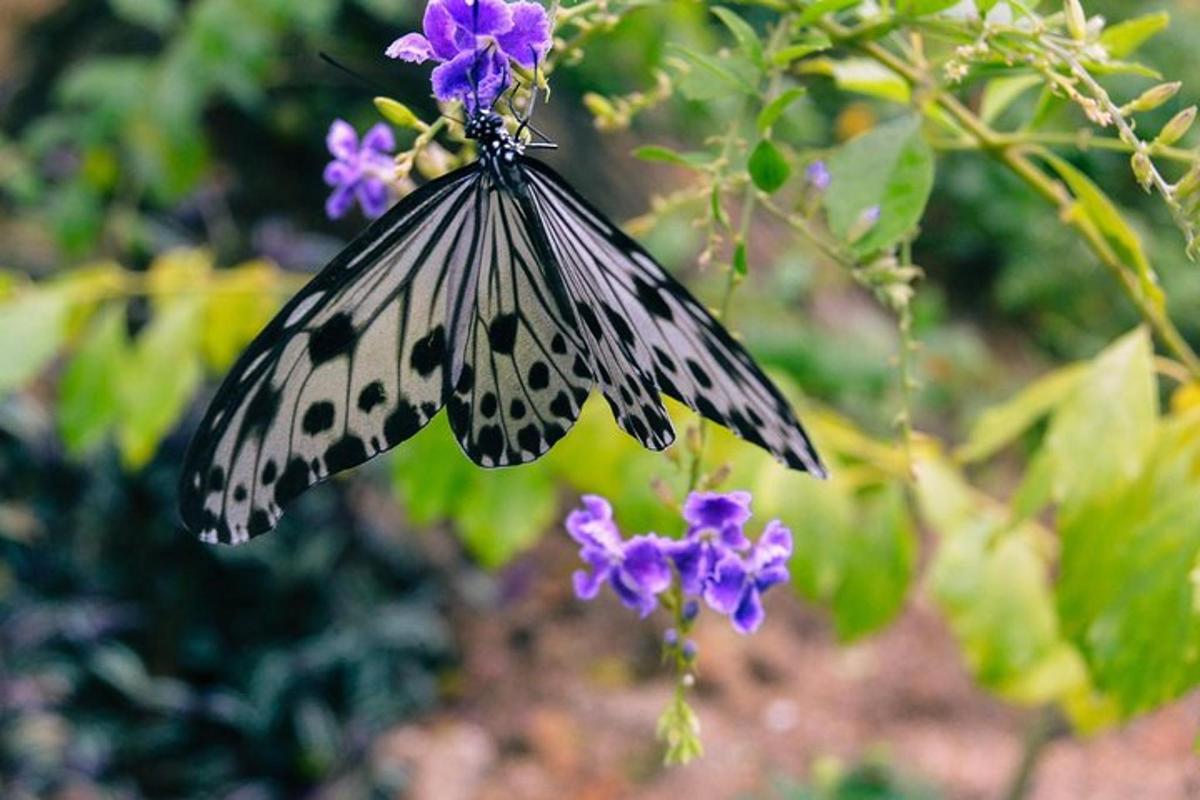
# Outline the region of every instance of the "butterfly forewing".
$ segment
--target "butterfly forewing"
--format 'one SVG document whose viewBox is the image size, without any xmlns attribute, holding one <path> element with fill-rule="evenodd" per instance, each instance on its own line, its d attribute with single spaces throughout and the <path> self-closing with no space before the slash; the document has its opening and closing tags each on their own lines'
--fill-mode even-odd
<svg viewBox="0 0 1200 800">
<path fill-rule="evenodd" d="M 442 298 L 453 278 L 468 267 L 482 182 L 479 169 L 473 165 L 430 184 L 404 200 L 372 226 L 294 297 L 243 354 L 220 388 L 189 450 L 181 480 L 181 511 L 185 524 L 206 540 L 236 543 L 273 528 L 288 501 L 319 480 L 362 462 L 419 431 L 444 404 L 447 304 Z"/>
<path fill-rule="evenodd" d="M 622 426 L 645 444 L 657 433 L 654 415 L 662 411 L 655 398 L 642 398 L 634 389 L 646 385 L 648 372 L 654 387 L 767 451 L 789 466 L 822 477 L 827 473 L 789 404 L 728 332 L 638 244 L 618 230 L 548 167 L 531 159 L 523 159 L 527 182 L 551 248 L 566 273 L 575 275 L 568 283 L 582 313 L 595 318 L 596 326 L 579 325 L 581 331 L 591 327 L 597 339 L 608 340 L 608 351 L 632 357 L 596 363 L 614 372 L 611 381 L 599 380 L 620 422 L 623 413 L 632 421 Z M 616 398 L 609 394 L 611 385 L 617 387 Z"/>
</svg>

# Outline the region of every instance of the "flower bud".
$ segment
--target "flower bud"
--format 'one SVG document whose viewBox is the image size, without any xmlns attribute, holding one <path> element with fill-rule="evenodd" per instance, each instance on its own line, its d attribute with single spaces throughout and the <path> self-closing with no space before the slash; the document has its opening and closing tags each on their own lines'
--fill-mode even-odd
<svg viewBox="0 0 1200 800">
<path fill-rule="evenodd" d="M 590 113 L 599 120 L 608 120 L 612 118 L 616 115 L 616 110 L 610 101 L 601 95 L 593 92 L 589 92 L 583 96 L 583 103 Z"/>
<path fill-rule="evenodd" d="M 1087 20 L 1086 15 L 1079 0 L 1065 0 L 1064 6 L 1067 28 L 1072 38 L 1078 41 L 1084 41 L 1087 36 Z"/>
<path fill-rule="evenodd" d="M 411 128 L 421 131 L 427 130 L 428 125 L 419 119 L 406 105 L 388 97 L 375 97 L 373 102 L 381 115 L 388 121 L 401 128 Z"/>
<path fill-rule="evenodd" d="M 875 227 L 879 220 L 881 212 L 880 206 L 874 205 L 863 210 L 855 221 L 849 228 L 846 235 L 846 240 L 852 244 L 860 240 Z"/>
<path fill-rule="evenodd" d="M 1193 165 L 1189 171 L 1184 175 L 1176 185 L 1174 189 L 1174 193 L 1177 199 L 1185 200 L 1196 194 L 1200 187 L 1200 163 Z"/>
<path fill-rule="evenodd" d="M 682 612 L 682 617 L 685 622 L 689 623 L 693 621 L 697 618 L 700 609 L 699 604 L 695 599 L 690 599 L 685 602 Z"/>
<path fill-rule="evenodd" d="M 688 662 L 695 660 L 698 652 L 698 648 L 694 640 L 689 639 L 684 642 L 681 653 Z"/>
<path fill-rule="evenodd" d="M 678 645 L 679 637 L 678 631 L 673 628 L 668 628 L 663 635 L 664 644 L 669 648 L 673 648 Z"/>
<path fill-rule="evenodd" d="M 1191 106 L 1175 115 L 1166 125 L 1155 140 L 1155 145 L 1168 146 L 1173 145 L 1186 135 L 1195 121 L 1197 113 L 1197 106 Z"/>
<path fill-rule="evenodd" d="M 431 179 L 439 177 L 450 171 L 452 164 L 452 158 L 449 152 L 436 142 L 431 142 L 416 153 L 415 162 L 417 169 L 426 177 Z"/>
<path fill-rule="evenodd" d="M 1131 167 L 1136 179 L 1143 189 L 1149 191 L 1153 183 L 1153 177 L 1154 169 L 1150 158 L 1143 152 L 1139 151 L 1132 156 L 1131 163 Z"/>
<path fill-rule="evenodd" d="M 1121 108 L 1122 113 L 1127 114 L 1151 111 L 1160 107 L 1175 96 L 1183 85 L 1180 81 L 1159 84 L 1147 90 L 1132 101 Z"/>
</svg>

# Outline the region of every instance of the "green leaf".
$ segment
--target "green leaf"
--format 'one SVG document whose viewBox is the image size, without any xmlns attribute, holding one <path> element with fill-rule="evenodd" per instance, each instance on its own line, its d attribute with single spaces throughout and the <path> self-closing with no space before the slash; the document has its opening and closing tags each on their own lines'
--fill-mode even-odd
<svg viewBox="0 0 1200 800">
<path fill-rule="evenodd" d="M 901 611 L 915 570 L 917 550 L 916 534 L 905 501 L 903 489 L 898 485 L 890 485 L 882 491 L 857 500 L 859 518 L 851 529 L 843 531 L 850 536 L 844 545 L 841 578 L 832 599 L 835 630 L 840 640 L 850 641 L 882 628 Z"/>
<path fill-rule="evenodd" d="M 833 43 L 825 32 L 814 30 L 806 30 L 794 38 L 791 44 L 774 52 L 771 56 L 771 61 L 774 65 L 783 66 L 802 59 L 813 53 L 830 49 Z"/>
<path fill-rule="evenodd" d="M 36 286 L 17 293 L 0 304 L 0 342 L 6 343 L 0 350 L 0 396 L 21 387 L 40 373 L 62 346 L 70 305 L 70 294 L 61 286 Z"/>
<path fill-rule="evenodd" d="M 760 134 L 767 135 L 774 125 L 790 105 L 802 97 L 806 95 L 806 89 L 799 87 L 794 87 L 785 91 L 765 105 L 759 114 L 756 123 L 758 130 Z"/>
<path fill-rule="evenodd" d="M 828 14 L 834 13 L 858 5 L 863 0 L 815 0 L 802 11 L 796 22 L 796 27 L 803 27 Z"/>
<path fill-rule="evenodd" d="M 59 383 L 57 417 L 60 434 L 70 454 L 76 457 L 86 454 L 99 445 L 121 416 L 120 378 L 129 351 L 124 306 L 113 304 L 103 309 L 83 337 L 81 344 L 65 370 Z"/>
<path fill-rule="evenodd" d="M 853 250 L 861 256 L 892 246 L 910 233 L 921 219 L 933 185 L 934 163 L 931 148 L 921 135 L 919 118 L 907 115 L 884 124 L 846 143 L 827 160 L 832 182 L 824 198 L 832 231 L 844 240 L 871 207 L 879 206 L 879 221 L 853 243 Z"/>
<path fill-rule="evenodd" d="M 714 6 L 711 10 L 731 32 L 737 41 L 739 47 L 752 63 L 759 67 L 763 66 L 765 62 L 762 43 L 758 35 L 751 26 L 734 11 L 722 6 Z"/>
<path fill-rule="evenodd" d="M 745 242 L 739 241 L 735 248 L 732 261 L 732 266 L 735 272 L 739 276 L 745 276 L 748 272 L 747 248 Z"/>
<path fill-rule="evenodd" d="M 682 153 L 661 145 L 647 145 L 636 148 L 633 152 L 634 157 L 647 161 L 673 164 L 691 169 L 702 169 L 712 162 L 712 158 L 710 154 L 702 152 Z"/>
<path fill-rule="evenodd" d="M 169 432 L 185 409 L 201 380 L 200 343 L 204 305 L 202 298 L 193 295 L 178 297 L 159 306 L 154 317 L 138 337 L 124 367 L 114 379 L 118 381 L 122 412 L 116 438 L 126 467 L 135 469 L 145 465 L 153 456 L 162 438 Z"/>
<path fill-rule="evenodd" d="M 1063 399 L 1073 392 L 1087 370 L 1087 364 L 1075 364 L 1055 370 L 1035 381 L 1010 400 L 1000 405 L 991 407 L 983 412 L 972 428 L 967 440 L 955 454 L 958 459 L 968 463 L 986 459 L 1007 445 L 1052 411 Z"/>
<path fill-rule="evenodd" d="M 1140 289 L 1145 297 L 1159 308 L 1163 308 L 1164 298 L 1157 277 L 1146 255 L 1139 237 L 1107 195 L 1084 174 L 1067 162 L 1048 152 L 1045 157 L 1070 188 L 1077 201 L 1070 213 L 1082 216 L 1096 228 L 1125 264 L 1133 269 L 1138 280 Z"/>
<path fill-rule="evenodd" d="M 727 95 L 731 91 L 752 95 L 758 93 L 754 83 L 757 71 L 749 62 L 738 57 L 719 59 L 679 45 L 670 44 L 669 49 L 687 64 L 688 68 L 680 80 L 680 89 L 687 98 L 694 100 L 710 100 Z"/>
<path fill-rule="evenodd" d="M 1167 28 L 1171 19 L 1167 12 L 1157 12 L 1148 14 L 1108 26 L 1101 34 L 1100 41 L 1112 58 L 1118 59 L 1127 57 L 1138 49 L 1147 41 L 1158 33 Z"/>
<path fill-rule="evenodd" d="M 280 272 L 274 265 L 263 261 L 254 261 L 214 273 L 212 280 L 212 289 L 204 311 L 205 317 L 201 346 L 207 363 L 214 371 L 225 372 L 246 346 L 265 326 L 279 309 L 282 289 Z"/>
<path fill-rule="evenodd" d="M 791 166 L 775 146 L 768 140 L 764 139 L 757 144 L 749 157 L 748 168 L 751 177 L 756 187 L 768 193 L 773 193 L 779 190 L 787 181 L 791 174 Z"/>
<path fill-rule="evenodd" d="M 1040 705 L 1076 691 L 1088 679 L 1077 654 L 1062 637 L 1050 588 L 1048 546 L 1035 527 L 1024 525 L 1006 531 L 1003 515 L 981 502 L 956 470 L 944 462 L 929 459 L 918 466 L 917 494 L 928 523 L 939 536 L 939 544 L 930 569 L 930 587 L 951 626 L 978 681 L 1013 701 Z"/>
<path fill-rule="evenodd" d="M 980 109 L 980 115 L 984 122 L 991 124 L 1023 94 L 1034 87 L 1042 84 L 1042 78 L 1038 75 L 1015 75 L 1017 76 L 995 78 L 988 81 L 984 89 Z"/>
<path fill-rule="evenodd" d="M 554 482 L 545 462 L 510 470 L 481 470 L 462 454 L 442 414 L 396 452 L 393 461 L 393 482 L 404 501 L 407 517 L 418 526 L 448 519 L 470 553 L 485 567 L 494 568 L 501 566 L 533 543 L 553 519 L 557 506 Z"/>
<path fill-rule="evenodd" d="M 1194 587 L 1200 555 L 1200 442 L 1200 417 L 1193 413 L 1161 427 L 1153 442 L 1144 472 L 1133 484 L 1092 495 L 1086 504 L 1063 517 L 1060 527 L 1062 545 L 1058 605 L 1065 631 L 1082 649 L 1098 686 L 1115 697 L 1126 716 L 1159 705 L 1181 695 L 1200 683 L 1200 619 L 1195 602 Z"/>
<path fill-rule="evenodd" d="M 959 4 L 959 0 L 899 0 L 897 7 L 899 13 L 916 17 L 935 14 Z"/>
<path fill-rule="evenodd" d="M 815 58 L 800 63 L 796 69 L 802 74 L 817 74 L 831 77 L 840 89 L 879 98 L 901 104 L 907 104 L 911 96 L 911 87 L 904 78 L 873 60 L 864 58 L 847 58 L 843 59 Z"/>
<path fill-rule="evenodd" d="M 1099 493 L 1107 493 L 1136 478 L 1144 465 L 1158 422 L 1158 402 L 1152 350 L 1148 334 L 1139 328 L 1111 345 L 1090 364 L 1071 395 L 1063 401 L 1054 416 L 1044 444 L 1055 464 L 1054 497 L 1068 509 Z"/>
<path fill-rule="evenodd" d="M 128 22 L 145 27 L 158 33 L 166 33 L 172 28 L 178 16 L 178 8 L 175 0 L 108 0 L 115 14 Z"/>
</svg>

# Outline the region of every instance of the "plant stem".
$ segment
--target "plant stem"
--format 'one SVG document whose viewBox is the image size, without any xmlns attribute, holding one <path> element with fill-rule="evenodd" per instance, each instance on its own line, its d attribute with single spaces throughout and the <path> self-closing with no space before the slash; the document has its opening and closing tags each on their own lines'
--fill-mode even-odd
<svg viewBox="0 0 1200 800">
<path fill-rule="evenodd" d="M 1053 739 L 1058 726 L 1055 712 L 1050 708 L 1043 708 L 1036 713 L 1030 722 L 1024 735 L 1021 756 L 1010 783 L 1003 796 L 1005 800 L 1024 800 L 1028 795 L 1033 783 L 1034 773 L 1047 746 Z"/>
</svg>

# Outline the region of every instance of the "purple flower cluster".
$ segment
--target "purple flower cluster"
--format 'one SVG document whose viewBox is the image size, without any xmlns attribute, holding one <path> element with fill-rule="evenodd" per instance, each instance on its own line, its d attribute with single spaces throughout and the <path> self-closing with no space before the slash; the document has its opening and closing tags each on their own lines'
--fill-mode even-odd
<svg viewBox="0 0 1200 800">
<path fill-rule="evenodd" d="M 434 95 L 442 102 L 461 100 L 470 114 L 491 107 L 510 84 L 510 60 L 530 69 L 544 59 L 551 46 L 550 22 L 542 6 L 534 2 L 517 2 L 510 4 L 502 0 L 429 0 L 423 19 L 423 33 L 409 33 L 394 41 L 385 51 L 389 57 L 415 63 L 431 60 L 440 62 L 431 75 Z"/>
<path fill-rule="evenodd" d="M 702 598 L 712 610 L 729 616 L 735 629 L 744 634 L 756 631 L 764 619 L 762 592 L 788 579 L 787 563 L 793 550 L 791 532 L 777 520 L 769 522 L 757 542 L 752 543 L 743 530 L 751 515 L 749 492 L 714 493 L 694 491 L 684 504 L 683 517 L 689 528 L 679 541 L 648 533 L 624 540 L 613 518 L 611 505 L 601 497 L 589 495 L 582 498 L 583 507 L 572 511 L 565 522 L 569 534 L 580 546 L 580 557 L 591 568 L 574 573 L 576 596 L 586 600 L 594 598 L 606 581 L 624 604 L 638 611 L 644 618 L 658 606 L 658 596 L 669 588 L 673 580 L 672 564 L 686 598 Z M 690 599 L 684 606 L 691 618 L 699 607 Z"/>
<path fill-rule="evenodd" d="M 388 181 L 395 168 L 391 154 L 395 147 L 395 142 L 391 129 L 383 123 L 376 124 L 359 140 L 358 134 L 349 123 L 339 119 L 332 123 L 326 138 L 327 146 L 334 159 L 324 168 L 323 179 L 333 189 L 326 202 L 326 214 L 332 219 L 340 218 L 350 211 L 356 200 L 368 218 L 379 217 L 389 205 Z"/>
</svg>

